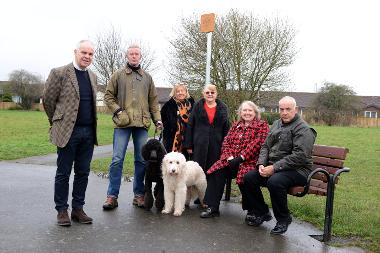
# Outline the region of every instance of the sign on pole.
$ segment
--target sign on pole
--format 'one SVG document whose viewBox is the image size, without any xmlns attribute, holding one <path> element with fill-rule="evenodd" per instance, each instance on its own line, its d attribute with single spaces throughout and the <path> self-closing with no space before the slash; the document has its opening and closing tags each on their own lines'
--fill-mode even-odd
<svg viewBox="0 0 380 253">
<path fill-rule="evenodd" d="M 207 47 L 206 66 L 206 79 L 205 83 L 206 85 L 210 83 L 210 74 L 211 58 L 212 32 L 214 31 L 215 25 L 215 14 L 213 13 L 208 13 L 210 14 L 205 14 L 201 15 L 201 19 L 200 32 L 207 33 Z"/>
<path fill-rule="evenodd" d="M 205 14 L 201 15 L 201 22 L 200 31 L 204 33 L 206 33 L 213 32 L 215 27 L 215 14 L 213 13 L 208 13 L 210 14 Z"/>
</svg>

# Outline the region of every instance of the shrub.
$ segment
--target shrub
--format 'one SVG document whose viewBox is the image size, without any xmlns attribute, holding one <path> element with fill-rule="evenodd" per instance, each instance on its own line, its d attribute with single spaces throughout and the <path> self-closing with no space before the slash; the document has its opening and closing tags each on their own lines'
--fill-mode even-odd
<svg viewBox="0 0 380 253">
<path fill-rule="evenodd" d="M 8 93 L 6 93 L 1 96 L 0 97 L 0 102 L 12 102 L 12 95 Z"/>
<path fill-rule="evenodd" d="M 274 121 L 280 119 L 280 115 L 279 113 L 265 112 L 263 113 L 261 113 L 261 119 L 262 119 L 268 122 L 269 125 L 272 125 Z"/>
</svg>

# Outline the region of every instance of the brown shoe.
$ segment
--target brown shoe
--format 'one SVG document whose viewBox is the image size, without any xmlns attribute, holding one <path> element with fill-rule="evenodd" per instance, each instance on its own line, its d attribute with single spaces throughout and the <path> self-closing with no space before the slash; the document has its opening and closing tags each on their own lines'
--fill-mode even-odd
<svg viewBox="0 0 380 253">
<path fill-rule="evenodd" d="M 84 209 L 80 208 L 78 209 L 73 209 L 71 213 L 71 219 L 74 221 L 84 224 L 91 224 L 93 220 L 91 217 L 87 216 L 87 214 L 82 210 Z"/>
<path fill-rule="evenodd" d="M 71 221 L 69 217 L 67 209 L 63 209 L 65 210 L 58 211 L 57 218 L 57 224 L 60 226 L 69 226 L 71 225 Z"/>
<path fill-rule="evenodd" d="M 133 200 L 133 205 L 135 205 L 139 207 L 144 207 L 144 196 L 135 196 Z"/>
<path fill-rule="evenodd" d="M 114 197 L 107 197 L 107 198 L 103 205 L 103 209 L 106 210 L 112 210 L 116 208 L 117 206 L 118 208 L 118 203 L 116 198 Z"/>
</svg>

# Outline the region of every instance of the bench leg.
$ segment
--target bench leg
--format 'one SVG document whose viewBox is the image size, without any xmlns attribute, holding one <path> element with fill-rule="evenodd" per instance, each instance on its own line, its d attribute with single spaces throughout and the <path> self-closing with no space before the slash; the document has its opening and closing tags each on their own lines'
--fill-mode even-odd
<svg viewBox="0 0 380 253">
<path fill-rule="evenodd" d="M 330 175 L 329 177 L 327 193 L 326 200 L 325 219 L 324 223 L 324 227 L 323 242 L 327 242 L 331 240 L 331 230 L 333 214 L 333 204 L 334 196 L 335 184 L 333 175 Z"/>
<path fill-rule="evenodd" d="M 231 186 L 232 180 L 231 178 L 227 178 L 226 182 L 225 197 L 225 201 L 229 201 L 230 200 L 231 190 Z"/>
</svg>

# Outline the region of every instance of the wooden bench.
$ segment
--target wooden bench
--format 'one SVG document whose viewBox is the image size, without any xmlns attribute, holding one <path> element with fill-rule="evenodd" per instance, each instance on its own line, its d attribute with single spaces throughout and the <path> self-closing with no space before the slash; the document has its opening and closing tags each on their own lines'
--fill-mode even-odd
<svg viewBox="0 0 380 253">
<path fill-rule="evenodd" d="M 324 225 L 324 234 L 321 236 L 312 236 L 315 238 L 324 242 L 330 241 L 331 237 L 331 230 L 333 211 L 333 205 L 335 185 L 338 181 L 339 175 L 343 172 L 349 172 L 349 168 L 344 167 L 344 162 L 349 151 L 347 148 L 321 145 L 314 145 L 312 154 L 313 158 L 313 171 L 309 176 L 306 185 L 293 187 L 289 189 L 288 194 L 299 197 L 303 197 L 307 194 L 312 194 L 322 196 L 326 196 L 325 216 Z M 225 200 L 230 200 L 231 186 L 231 181 L 229 178 L 226 185 Z"/>
</svg>

